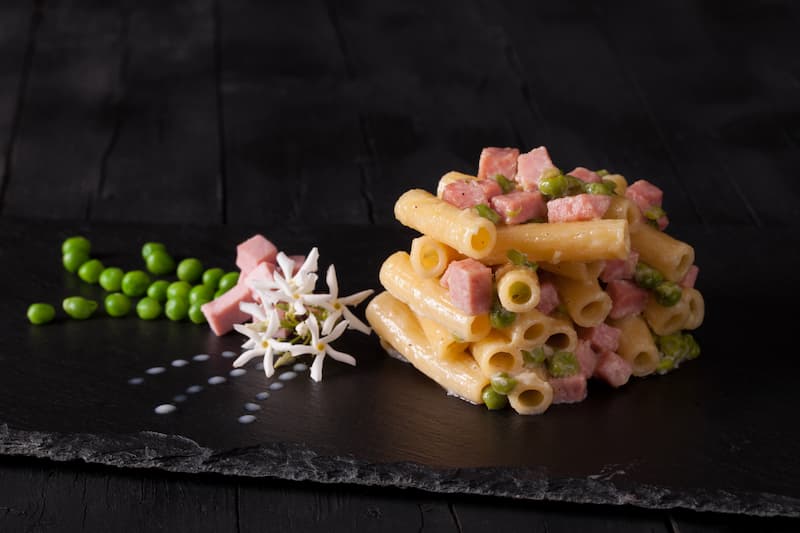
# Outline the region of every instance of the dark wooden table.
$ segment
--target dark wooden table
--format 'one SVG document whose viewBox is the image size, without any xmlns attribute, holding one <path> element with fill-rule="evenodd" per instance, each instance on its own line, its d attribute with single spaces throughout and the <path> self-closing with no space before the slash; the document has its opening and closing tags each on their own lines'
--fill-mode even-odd
<svg viewBox="0 0 800 533">
<path fill-rule="evenodd" d="M 392 223 L 392 203 L 406 188 L 428 187 L 447 169 L 474 169 L 482 145 L 549 146 L 554 159 L 568 165 L 615 169 L 627 175 L 652 179 L 664 187 L 671 219 L 705 226 L 798 227 L 800 149 L 800 6 L 789 0 L 754 2 L 593 2 L 586 0 L 550 2 L 355 2 L 304 0 L 289 2 L 187 0 L 172 2 L 32 1 L 10 0 L 0 4 L 0 215 L 6 219 L 180 224 L 294 226 L 308 221 L 359 224 Z M 258 530 L 379 531 L 797 531 L 798 520 L 427 494 L 415 491 L 134 471 L 4 456 L 0 460 L 0 531 L 254 531 Z"/>
</svg>

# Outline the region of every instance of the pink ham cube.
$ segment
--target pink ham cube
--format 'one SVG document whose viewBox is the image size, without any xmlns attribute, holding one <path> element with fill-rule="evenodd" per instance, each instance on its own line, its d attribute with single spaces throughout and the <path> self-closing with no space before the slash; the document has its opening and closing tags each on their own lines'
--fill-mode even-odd
<svg viewBox="0 0 800 533">
<path fill-rule="evenodd" d="M 580 328 L 579 333 L 580 338 L 590 343 L 592 348 L 599 353 L 606 351 L 614 351 L 618 348 L 621 335 L 621 330 L 604 323 L 602 323 L 597 326 L 589 328 Z"/>
<path fill-rule="evenodd" d="M 480 179 L 491 179 L 498 175 L 502 175 L 509 180 L 513 180 L 517 172 L 517 159 L 519 155 L 519 150 L 515 148 L 511 148 L 487 147 L 482 150 L 479 161 L 479 167 L 477 177 Z"/>
<path fill-rule="evenodd" d="M 552 404 L 572 403 L 576 403 L 584 400 L 587 396 L 587 381 L 585 376 L 578 374 L 572 376 L 561 378 L 553 378 L 548 381 L 552 388 L 553 394 Z"/>
<path fill-rule="evenodd" d="M 504 222 L 508 225 L 524 223 L 532 219 L 546 216 L 546 207 L 544 199 L 541 193 L 537 191 L 533 192 L 525 191 L 515 191 L 510 193 L 494 196 L 490 202 L 491 207 L 502 217 Z"/>
<path fill-rule="evenodd" d="M 655 206 L 661 207 L 663 199 L 663 192 L 660 188 L 645 180 L 638 180 L 628 186 L 625 192 L 625 196 L 630 200 L 636 204 L 643 213 L 650 207 Z"/>
<path fill-rule="evenodd" d="M 568 174 L 573 176 L 587 183 L 596 183 L 602 181 L 600 176 L 596 173 L 584 167 L 577 167 L 570 172 Z"/>
<path fill-rule="evenodd" d="M 575 351 L 575 354 L 581 369 L 581 375 L 587 378 L 591 377 L 593 375 L 597 362 L 598 356 L 592 348 L 590 342 L 586 340 L 579 340 L 578 345 Z"/>
<path fill-rule="evenodd" d="M 242 275 L 245 275 L 256 267 L 261 262 L 275 263 L 278 251 L 274 244 L 269 241 L 263 235 L 257 234 L 241 243 L 237 247 L 236 265 L 240 270 Z"/>
<path fill-rule="evenodd" d="M 606 260 L 604 268 L 599 277 L 600 280 L 606 283 L 614 280 L 625 279 L 632 279 L 635 272 L 635 268 L 639 258 L 638 252 L 632 250 L 627 259 L 615 260 Z"/>
<path fill-rule="evenodd" d="M 519 155 L 517 162 L 517 168 L 516 181 L 527 191 L 531 191 L 538 190 L 538 184 L 539 180 L 545 172 L 552 169 L 556 169 L 551 160 L 546 148 L 544 146 L 540 146 L 525 154 Z"/>
<path fill-rule="evenodd" d="M 632 366 L 623 358 L 614 352 L 608 351 L 602 353 L 599 357 L 597 366 L 594 372 L 594 377 L 598 377 L 614 387 L 619 387 L 627 383 L 632 373 Z"/>
<path fill-rule="evenodd" d="M 492 272 L 490 268 L 471 258 L 451 262 L 442 277 L 440 283 L 448 289 L 451 301 L 456 308 L 471 316 L 487 313 L 491 307 L 492 291 Z"/>
<path fill-rule="evenodd" d="M 611 202 L 611 196 L 592 194 L 579 194 L 577 195 L 554 199 L 547 202 L 548 223 L 559 222 L 584 221 L 602 218 L 609 207 Z"/>
<path fill-rule="evenodd" d="M 610 297 L 613 303 L 612 308 L 608 316 L 612 319 L 619 319 L 627 316 L 641 313 L 645 308 L 648 298 L 648 292 L 629 281 L 623 280 L 615 280 L 608 283 L 606 287 L 606 291 Z"/>
<path fill-rule="evenodd" d="M 541 272 L 539 276 L 540 290 L 540 300 L 536 307 L 537 310 L 544 314 L 548 315 L 558 308 L 560 302 L 558 293 L 555 284 L 545 276 L 545 272 Z"/>
<path fill-rule="evenodd" d="M 217 298 L 210 302 L 203 304 L 201 309 L 208 323 L 212 330 L 217 336 L 221 336 L 233 329 L 233 325 L 239 323 L 243 323 L 248 320 L 249 315 L 241 311 L 239 307 L 240 303 L 253 301 L 250 289 L 243 284 L 238 284 Z"/>
<path fill-rule="evenodd" d="M 502 189 L 498 183 L 491 179 L 484 179 L 482 180 L 463 180 L 450 183 L 444 188 L 442 195 L 443 200 L 460 209 L 470 208 L 482 204 L 488 204 L 491 198 L 502 193 Z"/>
<path fill-rule="evenodd" d="M 699 267 L 695 265 L 689 266 L 689 268 L 685 276 L 679 281 L 679 285 L 684 288 L 694 288 L 699 272 Z"/>
</svg>

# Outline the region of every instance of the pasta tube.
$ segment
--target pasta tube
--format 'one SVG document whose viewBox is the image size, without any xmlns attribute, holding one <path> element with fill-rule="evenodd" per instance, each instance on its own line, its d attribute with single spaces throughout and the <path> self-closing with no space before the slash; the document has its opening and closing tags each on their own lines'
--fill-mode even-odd
<svg viewBox="0 0 800 533">
<path fill-rule="evenodd" d="M 688 316 L 686 321 L 683 326 L 684 329 L 694 330 L 702 324 L 705 312 L 704 299 L 701 293 L 697 290 L 693 288 L 684 288 L 682 294 L 682 300 L 686 300 L 688 307 Z"/>
<path fill-rule="evenodd" d="M 664 306 L 656 302 L 654 298 L 649 298 L 644 310 L 643 315 L 653 332 L 657 335 L 667 335 L 678 332 L 683 328 L 689 316 L 689 306 L 688 302 L 682 295 L 681 299 L 675 304 L 671 306 Z"/>
<path fill-rule="evenodd" d="M 517 313 L 522 313 L 534 309 L 539 302 L 540 298 L 540 288 L 537 274 L 532 270 L 528 268 L 513 268 L 505 271 L 497 282 L 497 289 L 498 297 L 502 306 L 508 310 Z"/>
<path fill-rule="evenodd" d="M 518 315 L 516 319 L 509 329 L 510 336 L 513 344 L 527 349 L 544 344 L 550 335 L 551 318 L 537 310 L 532 310 Z"/>
<path fill-rule="evenodd" d="M 558 277 L 553 277 L 559 295 L 573 321 L 580 326 L 587 327 L 594 327 L 605 321 L 613 305 L 611 298 L 600 286 L 596 278 L 590 281 L 579 281 Z"/>
<path fill-rule="evenodd" d="M 442 275 L 451 261 L 457 258 L 457 252 L 450 247 L 445 245 L 426 235 L 423 235 L 412 240 L 412 244 L 410 252 L 410 258 L 413 269 L 419 276 L 427 278 L 438 277 Z"/>
<path fill-rule="evenodd" d="M 642 215 L 638 206 L 625 197 L 619 196 L 612 196 L 610 205 L 603 218 L 608 219 L 626 219 L 630 227 L 631 226 L 642 221 Z"/>
<path fill-rule="evenodd" d="M 639 259 L 661 272 L 666 279 L 675 282 L 680 281 L 694 262 L 695 258 L 694 249 L 689 245 L 672 237 L 665 233 L 644 223 L 632 225 L 630 235 L 632 248 L 641 254 Z"/>
<path fill-rule="evenodd" d="M 659 353 L 649 329 L 644 319 L 637 315 L 632 315 L 622 319 L 611 321 L 611 325 L 621 330 L 620 342 L 617 353 L 631 364 L 634 376 L 645 376 L 655 371 L 660 358 Z"/>
<path fill-rule="evenodd" d="M 454 355 L 462 353 L 468 348 L 469 343 L 457 341 L 451 333 L 434 321 L 424 317 L 418 316 L 417 318 L 431 348 L 432 353 L 437 357 L 447 359 Z"/>
<path fill-rule="evenodd" d="M 530 261 L 545 261 L 556 264 L 562 261 L 593 261 L 607 259 L 626 259 L 630 251 L 630 241 L 627 220 L 592 220 L 590 221 L 547 223 L 531 223 L 497 227 L 496 244 L 489 254 L 482 258 L 483 262 L 489 264 L 502 264 L 508 261 L 507 251 L 514 249 L 526 254 Z"/>
<path fill-rule="evenodd" d="M 554 351 L 558 351 L 562 350 L 574 352 L 577 347 L 577 343 L 578 339 L 576 330 L 568 320 L 558 319 L 551 317 L 546 333 L 546 337 L 543 344 Z"/>
<path fill-rule="evenodd" d="M 570 279 L 586 281 L 597 279 L 602 271 L 605 265 L 604 261 L 593 261 L 591 262 L 563 262 L 555 264 L 545 262 L 539 263 L 539 267 L 544 270 Z"/>
<path fill-rule="evenodd" d="M 615 194 L 623 197 L 627 188 L 627 180 L 622 175 L 618 174 L 610 174 L 601 178 L 605 181 L 612 181 L 615 185 Z"/>
<path fill-rule="evenodd" d="M 530 415 L 543 413 L 551 404 L 553 397 L 552 387 L 535 372 L 525 372 L 515 376 L 517 383 L 516 387 L 508 394 L 508 400 L 514 410 L 521 414 Z"/>
<path fill-rule="evenodd" d="M 507 372 L 513 374 L 519 372 L 523 365 L 523 359 L 520 350 L 504 336 L 498 332 L 494 332 L 482 340 L 474 343 L 471 348 L 472 355 L 477 363 L 480 367 L 485 376 L 490 377 L 499 372 Z"/>
<path fill-rule="evenodd" d="M 431 237 L 474 259 L 481 259 L 491 252 L 495 246 L 496 236 L 496 227 L 492 222 L 480 216 L 472 209 L 459 209 L 421 189 L 412 189 L 400 196 L 395 205 L 394 213 L 398 221 L 407 226 Z"/>
<path fill-rule="evenodd" d="M 419 277 L 411 266 L 409 255 L 405 252 L 399 251 L 387 258 L 381 268 L 379 276 L 381 284 L 396 298 L 406 304 L 417 314 L 435 321 L 458 338 L 467 341 L 476 341 L 486 336 L 491 328 L 488 314 L 471 316 L 465 314 L 451 303 L 448 291 L 441 286 L 435 279 Z"/>
<path fill-rule="evenodd" d="M 366 318 L 379 337 L 387 342 L 421 372 L 438 383 L 450 393 L 476 404 L 484 403 L 481 396 L 484 387 L 488 384 L 488 379 L 483 375 L 474 359 L 466 353 L 462 353 L 447 360 L 439 359 L 432 354 L 424 334 L 412 312 L 407 306 L 386 292 L 382 292 L 371 300 L 366 309 Z"/>
<path fill-rule="evenodd" d="M 451 183 L 458 181 L 469 181 L 478 179 L 476 176 L 465 174 L 455 171 L 450 171 L 442 176 L 439 181 L 437 187 L 437 197 L 442 198 L 445 187 Z"/>
</svg>

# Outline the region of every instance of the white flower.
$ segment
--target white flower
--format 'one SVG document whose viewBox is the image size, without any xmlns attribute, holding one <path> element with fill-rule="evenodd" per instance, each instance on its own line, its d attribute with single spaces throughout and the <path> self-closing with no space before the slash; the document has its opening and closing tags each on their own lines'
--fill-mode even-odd
<svg viewBox="0 0 800 533">
<path fill-rule="evenodd" d="M 298 316 L 306 313 L 305 304 L 305 298 L 313 291 L 318 278 L 317 273 L 319 252 L 315 246 L 309 253 L 304 262 L 293 276 L 295 261 L 282 252 L 277 255 L 277 261 L 282 272 L 274 271 L 272 280 L 259 280 L 251 283 L 251 288 L 255 290 L 261 299 L 265 307 L 273 305 L 278 302 L 285 302 L 291 305 Z"/>
<path fill-rule="evenodd" d="M 280 340 L 275 337 L 280 327 L 280 320 L 276 309 L 272 308 L 265 320 L 248 325 L 234 324 L 236 330 L 250 339 L 242 346 L 248 350 L 243 353 L 233 362 L 233 366 L 237 368 L 243 366 L 255 357 L 263 356 L 263 365 L 266 376 L 271 377 L 274 373 L 274 357 L 276 353 L 289 352 L 293 353 L 297 351 L 297 346 Z"/>
<path fill-rule="evenodd" d="M 343 315 L 348 329 L 353 329 L 369 335 L 372 329 L 354 315 L 347 306 L 356 306 L 374 292 L 371 288 L 342 298 L 338 297 L 339 288 L 335 268 L 332 263 L 327 270 L 326 281 L 329 290 L 329 294 L 315 294 L 309 295 L 304 299 L 307 304 L 323 307 L 329 313 L 322 326 L 322 335 L 331 333 L 339 318 Z"/>
<path fill-rule="evenodd" d="M 355 357 L 339 351 L 331 347 L 330 343 L 340 337 L 347 327 L 347 322 L 343 321 L 338 324 L 329 335 L 320 337 L 319 325 L 315 316 L 312 313 L 306 320 L 311 337 L 310 345 L 299 345 L 297 352 L 302 353 L 311 354 L 315 356 L 310 373 L 312 379 L 317 382 L 322 381 L 322 369 L 324 360 L 327 355 L 338 361 L 354 366 L 356 365 Z"/>
</svg>

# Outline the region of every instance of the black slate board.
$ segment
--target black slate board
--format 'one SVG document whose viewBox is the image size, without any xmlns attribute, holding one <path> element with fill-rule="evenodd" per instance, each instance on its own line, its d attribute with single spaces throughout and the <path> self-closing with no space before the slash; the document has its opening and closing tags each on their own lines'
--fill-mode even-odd
<svg viewBox="0 0 800 533">
<path fill-rule="evenodd" d="M 672 233 L 695 244 L 708 311 L 706 322 L 697 334 L 704 356 L 669 376 L 636 380 L 617 392 L 593 383 L 588 401 L 575 406 L 554 406 L 541 417 L 522 417 L 510 412 L 492 413 L 450 397 L 409 366 L 384 356 L 375 338 L 351 333 L 337 347 L 358 357 L 356 369 L 326 362 L 324 383 L 315 385 L 303 373 L 262 403 L 255 422 L 244 426 L 236 420 L 269 382 L 252 366 L 247 374 L 212 387 L 204 382 L 213 375 L 227 376 L 232 359 L 220 356 L 224 350 L 236 351 L 243 338 L 235 334 L 216 339 L 206 328 L 184 323 L 98 317 L 86 322 L 60 320 L 46 327 L 29 326 L 23 314 L 29 302 L 43 300 L 56 303 L 67 294 L 100 294 L 60 268 L 59 244 L 65 236 L 80 232 L 91 238 L 102 261 L 128 268 L 139 266 L 138 247 L 148 239 L 163 240 L 177 256 L 196 255 L 215 265 L 232 268 L 234 244 L 259 230 L 290 253 L 302 253 L 315 244 L 321 249 L 321 266 L 336 263 L 344 293 L 377 286 L 379 263 L 393 250 L 407 247 L 412 232 L 393 226 L 231 227 L 60 224 L 6 220 L 0 222 L 1 315 L 6 319 L 0 329 L 0 453 L 179 471 L 420 488 L 424 490 L 541 499 L 800 517 L 800 462 L 797 458 L 800 430 L 791 420 L 796 405 L 794 378 L 800 365 L 788 348 L 794 320 L 781 306 L 799 276 L 800 244 L 792 229 L 677 227 Z M 206 385 L 170 415 L 155 415 L 152 409 L 194 384 Z M 208 352 L 212 359 L 173 369 L 169 361 Z M 168 370 L 153 377 L 143 372 L 156 365 Z M 146 378 L 140 386 L 126 383 L 134 375 Z"/>
</svg>

